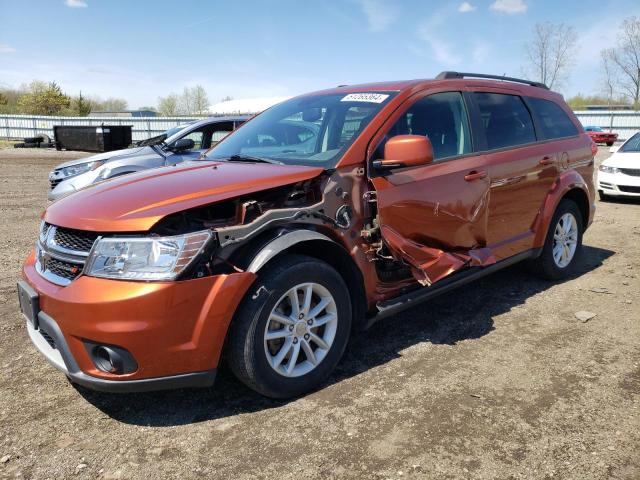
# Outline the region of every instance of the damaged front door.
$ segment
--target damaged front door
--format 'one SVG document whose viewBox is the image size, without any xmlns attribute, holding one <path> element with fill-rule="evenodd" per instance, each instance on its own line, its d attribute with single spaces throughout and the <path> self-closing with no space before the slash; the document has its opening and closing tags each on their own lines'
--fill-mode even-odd
<svg viewBox="0 0 640 480">
<path fill-rule="evenodd" d="M 383 170 L 372 165 L 372 181 L 377 193 L 378 219 L 383 240 L 395 258 L 410 265 L 415 278 L 424 285 L 429 285 L 468 265 L 487 265 L 495 261 L 486 246 L 487 207 L 490 184 L 484 155 L 474 154 L 465 102 L 460 92 L 441 92 L 408 101 L 403 113 L 396 113 L 387 124 L 392 125 L 380 140 L 372 156 L 374 160 L 384 158 L 387 141 L 397 135 L 420 135 L 429 138 L 433 151 L 433 161 L 422 162 L 422 165 Z"/>
</svg>

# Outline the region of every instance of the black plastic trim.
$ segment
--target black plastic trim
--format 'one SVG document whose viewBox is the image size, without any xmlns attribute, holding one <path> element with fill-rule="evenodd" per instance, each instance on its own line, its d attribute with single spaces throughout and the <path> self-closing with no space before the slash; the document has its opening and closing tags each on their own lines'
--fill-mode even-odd
<svg viewBox="0 0 640 480">
<path fill-rule="evenodd" d="M 72 382 L 96 391 L 114 393 L 131 393 L 186 388 L 204 388 L 213 386 L 217 371 L 216 369 L 206 371 L 183 374 L 171 376 L 136 380 L 118 381 L 105 380 L 96 378 L 83 373 L 69 374 L 69 377 Z"/>
<path fill-rule="evenodd" d="M 54 340 L 57 349 L 60 353 L 67 369 L 66 374 L 72 382 L 93 390 L 104 392 L 127 393 L 151 391 L 169 389 L 204 387 L 211 387 L 215 381 L 217 369 L 182 374 L 163 377 L 148 378 L 136 380 L 107 380 L 91 376 L 81 370 L 71 352 L 59 326 L 55 320 L 44 312 L 40 311 L 37 318 L 46 331 Z"/>
<path fill-rule="evenodd" d="M 538 256 L 542 249 L 538 249 L 529 250 L 505 259 L 486 267 L 471 267 L 458 273 L 455 273 L 448 277 L 428 287 L 424 287 L 394 298 L 378 305 L 380 311 L 374 316 L 368 319 L 366 326 L 367 329 L 379 321 L 442 294 L 514 264 L 529 258 L 534 258 Z"/>
<path fill-rule="evenodd" d="M 543 83 L 519 78 L 495 75 L 475 73 L 466 72 L 444 71 L 436 76 L 437 80 L 455 79 L 472 78 L 487 79 L 512 82 L 513 83 L 519 83 L 549 90 L 549 87 Z"/>
</svg>

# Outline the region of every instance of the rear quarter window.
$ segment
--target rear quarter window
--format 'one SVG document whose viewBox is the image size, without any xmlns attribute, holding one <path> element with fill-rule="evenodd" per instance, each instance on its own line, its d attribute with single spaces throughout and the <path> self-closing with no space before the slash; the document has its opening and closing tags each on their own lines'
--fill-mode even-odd
<svg viewBox="0 0 640 480">
<path fill-rule="evenodd" d="M 538 119 L 542 133 L 546 139 L 554 139 L 574 136 L 578 134 L 578 130 L 574 124 L 563 109 L 553 101 L 529 97 L 528 102 Z M 592 128 L 591 131 L 598 131 Z"/>
<path fill-rule="evenodd" d="M 523 101 L 519 96 L 504 94 L 476 92 L 474 96 L 480 112 L 488 149 L 490 150 L 521 145 L 536 142 L 536 137 L 532 119 L 529 111 Z"/>
</svg>

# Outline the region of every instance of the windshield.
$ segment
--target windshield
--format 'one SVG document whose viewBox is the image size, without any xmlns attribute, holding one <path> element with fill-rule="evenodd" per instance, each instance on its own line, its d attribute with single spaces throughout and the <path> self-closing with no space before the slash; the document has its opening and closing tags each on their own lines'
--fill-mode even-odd
<svg viewBox="0 0 640 480">
<path fill-rule="evenodd" d="M 259 159 L 290 165 L 305 165 L 331 168 L 335 166 L 343 154 L 364 128 L 382 108 L 398 92 L 368 92 L 352 94 L 334 94 L 306 96 L 289 100 L 271 108 L 250 121 L 204 155 L 207 160 L 242 160 L 245 156 L 247 161 Z"/>
<path fill-rule="evenodd" d="M 190 125 L 191 124 L 184 124 L 169 129 L 164 132 L 163 134 L 165 138 L 171 137 L 173 135 L 184 129 L 186 127 Z"/>
<path fill-rule="evenodd" d="M 619 151 L 624 152 L 640 152 L 640 132 L 634 135 L 626 142 L 620 147 Z"/>
<path fill-rule="evenodd" d="M 192 122 L 180 125 L 169 129 L 157 136 L 152 137 L 141 141 L 137 143 L 137 146 L 142 146 L 159 145 L 163 143 L 167 138 L 179 132 L 189 126 Z"/>
<path fill-rule="evenodd" d="M 599 132 L 603 132 L 603 129 L 600 127 L 596 127 L 592 126 L 585 129 L 588 131 Z"/>
</svg>

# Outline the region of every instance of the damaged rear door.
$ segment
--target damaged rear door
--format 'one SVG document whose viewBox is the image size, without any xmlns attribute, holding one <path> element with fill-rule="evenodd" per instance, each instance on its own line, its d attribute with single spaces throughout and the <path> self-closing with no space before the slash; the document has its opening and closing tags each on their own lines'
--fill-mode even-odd
<svg viewBox="0 0 640 480">
<path fill-rule="evenodd" d="M 486 246 L 487 230 L 487 207 L 490 181 L 484 156 L 474 153 L 469 117 L 462 93 L 449 91 L 414 96 L 389 119 L 372 143 L 371 161 L 384 157 L 384 144 L 393 136 L 406 134 L 427 136 L 433 145 L 434 161 L 429 164 L 377 173 L 372 171 L 371 179 L 377 194 L 378 220 L 383 241 L 397 261 L 402 260 L 410 266 L 415 278 L 423 285 L 429 285 L 466 266 L 481 266 L 496 262 Z"/>
</svg>

